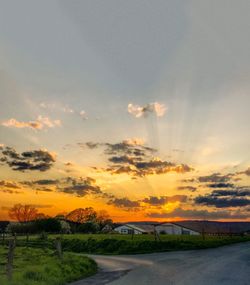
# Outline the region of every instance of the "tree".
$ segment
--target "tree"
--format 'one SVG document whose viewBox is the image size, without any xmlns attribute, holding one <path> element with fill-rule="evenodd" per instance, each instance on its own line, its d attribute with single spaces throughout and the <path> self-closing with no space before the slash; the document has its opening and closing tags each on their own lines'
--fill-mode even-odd
<svg viewBox="0 0 250 285">
<path fill-rule="evenodd" d="M 33 206 L 32 205 L 28 205 L 16 204 L 9 210 L 9 214 L 10 218 L 16 220 L 20 222 L 25 222 L 32 221 L 36 219 L 38 215 L 38 210 Z"/>
<path fill-rule="evenodd" d="M 92 222 L 96 222 L 97 217 L 97 213 L 95 211 L 92 207 L 87 207 L 89 208 L 79 208 L 72 211 L 66 216 L 66 219 L 73 222 L 80 223 Z"/>
<path fill-rule="evenodd" d="M 23 223 L 19 222 L 10 222 L 6 228 L 6 232 L 10 234 L 28 234 L 26 235 L 31 234 L 36 232 L 36 229 L 34 223 L 32 222 Z"/>
<path fill-rule="evenodd" d="M 61 230 L 61 224 L 59 220 L 52 218 L 48 218 L 46 219 L 39 219 L 35 221 L 34 222 L 35 228 L 36 226 L 36 231 L 40 233 L 42 232 L 53 233 L 59 233 Z"/>
<path fill-rule="evenodd" d="M 67 222 L 63 220 L 59 220 L 61 227 L 61 233 L 68 234 L 72 233 L 71 232 L 71 228 L 68 222 Z"/>
<path fill-rule="evenodd" d="M 89 233 L 93 234 L 98 232 L 99 230 L 99 225 L 97 223 L 89 221 L 90 222 L 87 222 L 83 224 L 81 224 L 78 228 L 78 232 L 85 233 Z"/>
<path fill-rule="evenodd" d="M 106 210 L 99 210 L 101 211 L 97 212 L 97 218 L 96 220 L 99 225 L 100 229 L 102 229 L 106 226 L 112 226 L 113 222 L 110 216 Z"/>
</svg>

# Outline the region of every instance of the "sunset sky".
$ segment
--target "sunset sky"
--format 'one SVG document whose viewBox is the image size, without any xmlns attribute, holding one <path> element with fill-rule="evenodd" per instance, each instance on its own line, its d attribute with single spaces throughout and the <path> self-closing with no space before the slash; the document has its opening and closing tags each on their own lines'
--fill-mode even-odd
<svg viewBox="0 0 250 285">
<path fill-rule="evenodd" d="M 90 0 L 45 0 L 41 1 L 25 0 L 2 0 L 0 6 L 0 219 L 8 219 L 8 209 L 17 203 L 36 205 L 41 212 L 54 216 L 59 213 L 66 213 L 76 208 L 91 207 L 97 210 L 106 209 L 115 221 L 194 219 L 225 220 L 250 220 L 250 17 L 250 1 L 220 0 L 199 1 L 141 0 L 108 0 L 104 1 Z"/>
</svg>

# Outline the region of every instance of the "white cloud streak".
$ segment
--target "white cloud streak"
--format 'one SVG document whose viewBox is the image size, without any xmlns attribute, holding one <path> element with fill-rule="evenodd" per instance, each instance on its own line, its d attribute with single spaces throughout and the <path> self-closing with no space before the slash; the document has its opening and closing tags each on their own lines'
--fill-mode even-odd
<svg viewBox="0 0 250 285">
<path fill-rule="evenodd" d="M 167 110 L 167 107 L 163 104 L 156 102 L 152 103 L 151 103 L 144 105 L 146 106 L 142 106 L 131 104 L 133 103 L 128 104 L 128 108 L 127 109 L 130 114 L 137 118 L 141 118 L 142 116 L 146 117 L 150 114 L 156 114 L 157 117 L 163 117 Z"/>
<path fill-rule="evenodd" d="M 61 121 L 57 119 L 58 120 L 52 120 L 48 117 L 38 116 L 38 118 L 34 121 L 29 121 L 25 122 L 23 121 L 19 121 L 14 118 L 12 118 L 3 122 L 2 121 L 2 126 L 8 127 L 19 128 L 29 128 L 35 130 L 41 130 L 47 128 L 52 128 L 56 127 L 61 126 Z"/>
</svg>

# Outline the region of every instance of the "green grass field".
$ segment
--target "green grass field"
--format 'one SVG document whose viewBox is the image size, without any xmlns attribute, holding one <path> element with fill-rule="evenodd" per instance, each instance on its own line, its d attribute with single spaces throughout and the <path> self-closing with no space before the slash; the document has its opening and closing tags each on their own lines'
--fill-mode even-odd
<svg viewBox="0 0 250 285">
<path fill-rule="evenodd" d="M 48 237 L 50 239 L 54 239 L 58 237 L 60 237 L 63 239 L 72 239 L 87 240 L 91 238 L 96 239 L 94 240 L 100 241 L 106 239 L 111 239 L 131 241 L 132 240 L 132 236 L 131 235 L 121 234 L 84 234 L 78 233 L 76 234 L 61 234 L 63 235 L 55 234 L 49 234 Z M 176 240 L 181 240 L 196 241 L 203 240 L 203 237 L 200 235 L 171 235 L 161 234 L 159 238 L 163 241 Z M 246 239 L 250 239 L 249 235 L 244 237 L 238 236 L 216 236 L 206 235 L 204 240 L 212 240 L 235 239 L 242 240 Z M 134 235 L 133 238 L 134 241 L 154 241 L 156 237 L 152 234 L 145 234 L 143 235 Z M 38 240 L 40 236 L 38 235 L 31 235 L 30 237 L 29 235 L 29 240 Z M 18 236 L 17 238 L 20 240 L 26 240 L 26 236 Z"/>
<path fill-rule="evenodd" d="M 7 256 L 7 247 L 0 246 L 0 284 L 3 285 L 62 285 L 72 281 L 81 279 L 88 276 L 95 274 L 97 270 L 97 266 L 95 262 L 87 257 L 74 255 L 70 253 L 64 253 L 63 259 L 61 262 L 53 251 L 48 249 L 43 249 L 19 247 L 15 248 L 14 263 L 14 268 L 12 281 L 7 281 L 5 272 Z"/>
</svg>

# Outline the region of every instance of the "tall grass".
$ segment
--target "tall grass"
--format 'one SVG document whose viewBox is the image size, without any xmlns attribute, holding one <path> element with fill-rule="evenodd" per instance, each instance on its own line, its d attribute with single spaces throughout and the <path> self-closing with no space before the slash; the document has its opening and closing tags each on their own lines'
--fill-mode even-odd
<svg viewBox="0 0 250 285">
<path fill-rule="evenodd" d="M 95 262 L 87 257 L 79 256 L 69 253 L 65 253 L 62 261 L 58 259 L 53 251 L 48 249 L 41 249 L 17 247 L 15 251 L 14 266 L 14 271 L 12 281 L 7 281 L 5 274 L 5 266 L 7 251 L 7 247 L 0 246 L 0 261 L 1 265 L 0 270 L 0 284 L 3 285 L 63 285 L 69 282 L 81 279 L 97 272 L 97 266 Z"/>
</svg>

